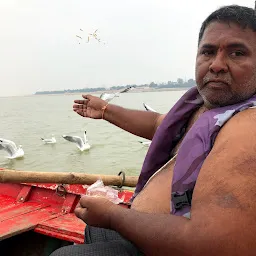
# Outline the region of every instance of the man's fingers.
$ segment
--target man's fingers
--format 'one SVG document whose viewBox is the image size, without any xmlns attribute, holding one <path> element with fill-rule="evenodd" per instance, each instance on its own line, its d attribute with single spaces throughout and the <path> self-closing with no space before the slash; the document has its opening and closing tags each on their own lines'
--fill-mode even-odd
<svg viewBox="0 0 256 256">
<path fill-rule="evenodd" d="M 87 105 L 80 104 L 78 105 L 79 104 L 74 104 L 73 107 L 73 109 L 86 109 L 87 107 Z"/>
<path fill-rule="evenodd" d="M 81 104 L 83 104 L 84 100 L 74 100 L 74 103 Z"/>
<path fill-rule="evenodd" d="M 88 95 L 82 95 L 83 98 L 89 100 L 91 99 L 92 95 L 86 94 Z"/>
<path fill-rule="evenodd" d="M 85 195 L 81 196 L 81 197 L 79 202 L 81 207 L 88 208 L 89 204 L 90 204 L 91 198 L 88 196 Z"/>
<path fill-rule="evenodd" d="M 88 99 L 84 99 L 86 100 L 74 100 L 74 103 L 78 104 L 87 105 L 88 101 Z"/>
<path fill-rule="evenodd" d="M 85 221 L 86 220 L 87 210 L 86 208 L 79 208 L 81 207 L 77 208 L 74 210 L 75 215 L 79 218 Z"/>
<path fill-rule="evenodd" d="M 78 202 L 78 205 L 77 203 L 76 208 L 81 208 L 80 202 Z"/>
</svg>

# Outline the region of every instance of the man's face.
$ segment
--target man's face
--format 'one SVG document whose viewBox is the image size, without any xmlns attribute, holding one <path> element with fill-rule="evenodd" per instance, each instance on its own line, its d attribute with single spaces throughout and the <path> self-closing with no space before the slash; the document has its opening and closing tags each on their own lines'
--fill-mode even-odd
<svg viewBox="0 0 256 256">
<path fill-rule="evenodd" d="M 244 29 L 234 23 L 229 23 L 213 22 L 208 25 L 204 33 L 201 41 L 199 45 L 196 61 L 196 79 L 198 90 L 204 101 L 206 106 L 209 108 L 234 104 L 247 99 L 256 93 L 256 32 L 254 32 L 248 28 Z"/>
</svg>

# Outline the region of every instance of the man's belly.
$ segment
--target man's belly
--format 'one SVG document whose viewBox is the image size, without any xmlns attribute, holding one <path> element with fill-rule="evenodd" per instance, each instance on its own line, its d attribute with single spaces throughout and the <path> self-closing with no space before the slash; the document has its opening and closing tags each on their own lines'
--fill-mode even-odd
<svg viewBox="0 0 256 256">
<path fill-rule="evenodd" d="M 132 203 L 131 208 L 141 212 L 154 213 L 170 213 L 171 209 L 171 188 L 172 178 L 173 174 L 174 160 L 169 162 L 166 166 L 153 177 L 143 189 L 136 197 Z"/>
</svg>

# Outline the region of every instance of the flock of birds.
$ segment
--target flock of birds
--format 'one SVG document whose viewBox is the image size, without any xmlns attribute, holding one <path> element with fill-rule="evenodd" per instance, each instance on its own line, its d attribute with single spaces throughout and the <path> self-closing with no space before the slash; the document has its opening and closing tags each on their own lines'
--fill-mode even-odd
<svg viewBox="0 0 256 256">
<path fill-rule="evenodd" d="M 2 138 L 0 138 L 0 150 L 5 150 L 8 154 L 9 155 L 5 158 L 12 159 L 16 159 L 21 158 L 25 155 L 22 145 L 16 146 L 16 145 L 13 141 Z M 84 134 L 83 138 L 82 138 L 78 136 L 62 135 L 63 138 L 68 141 L 76 144 L 77 148 L 81 151 L 90 150 L 91 146 L 88 141 L 85 130 Z M 41 138 L 42 141 L 46 144 L 55 144 L 58 142 L 57 141 L 53 134 L 51 138 Z"/>
<path fill-rule="evenodd" d="M 10 159 L 14 159 L 21 158 L 25 155 L 22 145 L 16 146 L 16 145 L 13 141 L 2 138 L 0 138 L 0 150 L 5 150 L 8 154 L 7 158 Z M 82 138 L 78 136 L 65 135 L 61 135 L 65 140 L 74 143 L 79 150 L 82 151 L 86 151 L 90 149 L 91 147 L 87 138 L 87 134 L 85 130 Z M 107 102 L 109 102 L 112 100 L 116 97 L 119 97 L 120 94 L 123 93 L 130 91 L 135 86 L 130 86 L 118 92 L 114 93 L 102 93 L 99 97 Z M 57 141 L 53 134 L 51 138 L 41 138 L 42 141 L 46 144 L 55 144 Z M 143 103 L 144 108 L 148 111 L 156 112 L 154 109 L 147 105 L 148 104 Z M 145 146 L 149 147 L 151 142 L 152 141 L 138 141 L 144 146 Z"/>
<path fill-rule="evenodd" d="M 98 29 L 97 29 L 92 33 L 88 33 L 87 40 L 86 44 L 87 42 L 88 44 L 91 38 L 94 39 L 100 43 L 102 43 L 102 40 L 99 38 L 97 33 Z M 77 38 L 79 38 L 79 40 L 84 40 L 82 39 L 84 38 L 80 35 L 76 35 Z M 80 31 L 83 32 L 84 32 L 83 29 L 80 28 Z M 104 41 L 103 44 L 105 44 Z M 79 41 L 79 42 L 80 45 L 80 41 Z"/>
</svg>

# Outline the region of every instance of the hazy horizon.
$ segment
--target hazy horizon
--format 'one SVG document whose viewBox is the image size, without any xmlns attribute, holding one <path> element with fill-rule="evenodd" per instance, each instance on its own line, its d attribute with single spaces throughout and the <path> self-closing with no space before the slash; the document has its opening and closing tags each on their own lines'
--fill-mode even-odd
<svg viewBox="0 0 256 256">
<path fill-rule="evenodd" d="M 194 65 L 197 47 L 197 39 L 200 26 L 204 19 L 213 11 L 221 6 L 231 4 L 239 4 L 254 8 L 254 1 L 244 0 L 231 1 L 227 0 L 206 1 L 202 0 L 190 1 L 183 1 L 181 5 L 179 1 L 155 0 L 126 1 L 110 0 L 106 1 L 100 0 L 91 1 L 79 0 L 72 2 L 66 0 L 44 1 L 39 2 L 30 0 L 10 0 L 0 2 L 1 21 L 0 26 L 0 62 L 1 74 L 0 78 L 1 88 L 0 96 L 30 95 L 38 91 L 73 89 L 101 87 L 122 86 L 130 84 L 148 84 L 152 82 L 158 83 L 172 81 L 176 81 L 178 77 L 186 80 L 194 77 Z M 96 30 L 100 43 L 91 36 L 89 43 L 86 43 L 88 34 Z"/>
</svg>

